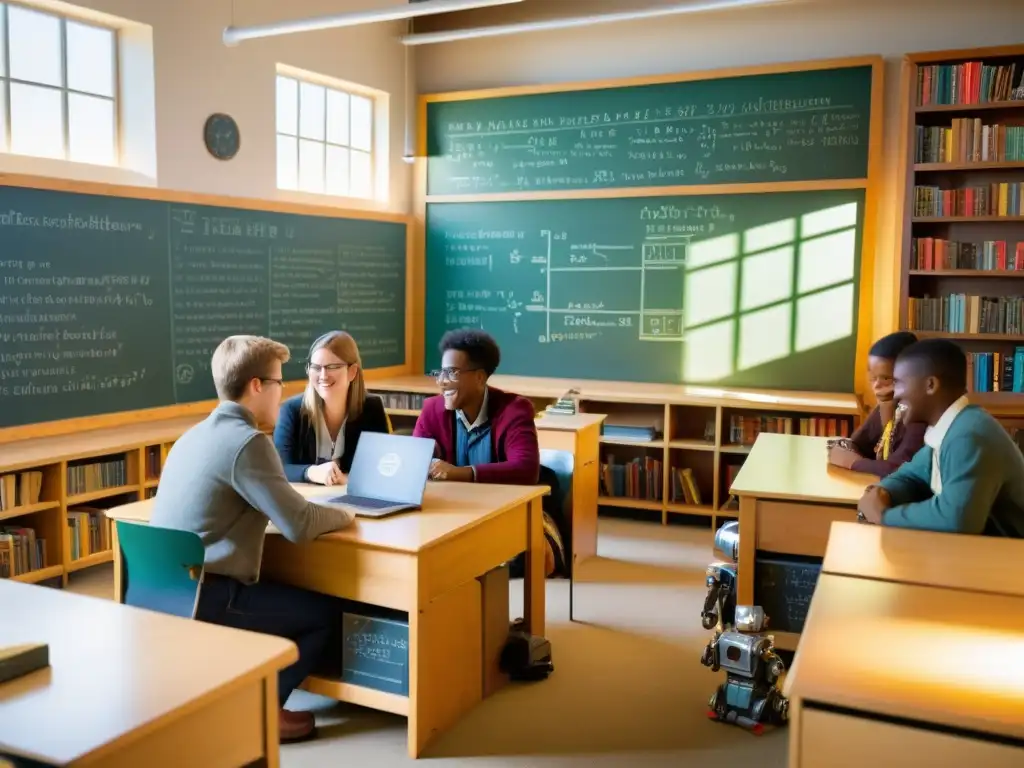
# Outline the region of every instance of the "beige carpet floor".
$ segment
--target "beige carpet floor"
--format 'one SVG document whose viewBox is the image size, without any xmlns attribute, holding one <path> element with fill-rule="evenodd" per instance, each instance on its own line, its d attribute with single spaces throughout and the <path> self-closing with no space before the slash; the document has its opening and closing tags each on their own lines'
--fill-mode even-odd
<svg viewBox="0 0 1024 768">
<path fill-rule="evenodd" d="M 426 758 L 431 766 L 517 768 L 696 766 L 703 768 L 784 768 L 788 739 L 785 729 L 759 736 L 706 720 L 707 700 L 720 677 L 699 664 L 699 658 L 709 635 L 700 627 L 704 569 L 711 557 L 711 533 L 697 529 L 617 520 L 601 520 L 599 557 L 583 565 L 575 593 L 575 623 L 568 622 L 568 581 L 547 582 L 548 636 L 552 643 L 555 672 L 544 682 L 511 685 L 487 700 L 429 748 Z M 405 718 L 340 704 L 298 691 L 290 700 L 289 707 L 316 710 L 321 736 L 315 741 L 282 748 L 283 768 L 367 765 L 385 767 L 415 764 L 406 757 Z M 102 596 L 112 596 L 112 567 L 102 566 L 71 575 L 70 589 Z M 522 581 L 511 583 L 512 617 L 522 615 Z"/>
</svg>

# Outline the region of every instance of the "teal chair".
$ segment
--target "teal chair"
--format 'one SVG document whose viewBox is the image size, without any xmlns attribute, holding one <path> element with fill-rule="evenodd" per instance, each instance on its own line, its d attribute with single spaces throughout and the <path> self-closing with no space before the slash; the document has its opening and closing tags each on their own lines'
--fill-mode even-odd
<svg viewBox="0 0 1024 768">
<path fill-rule="evenodd" d="M 121 591 L 122 603 L 190 619 L 194 618 L 204 571 L 205 549 L 198 534 L 117 519 L 116 523 L 122 568 Z"/>
</svg>

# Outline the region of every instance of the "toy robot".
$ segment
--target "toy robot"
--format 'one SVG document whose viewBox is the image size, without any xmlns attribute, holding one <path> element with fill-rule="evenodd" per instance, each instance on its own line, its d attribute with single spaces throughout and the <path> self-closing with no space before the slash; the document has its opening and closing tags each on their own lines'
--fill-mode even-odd
<svg viewBox="0 0 1024 768">
<path fill-rule="evenodd" d="M 727 680 L 720 685 L 709 701 L 709 717 L 720 722 L 735 724 L 760 734 L 766 725 L 783 725 L 788 719 L 788 701 L 778 688 L 777 683 L 785 668 L 781 659 L 775 651 L 772 637 L 765 634 L 768 618 L 760 606 L 737 606 L 735 589 L 738 548 L 738 523 L 730 522 L 723 526 L 715 535 L 715 552 L 732 561 L 713 563 L 707 570 L 708 593 L 701 619 L 705 629 L 716 628 L 715 634 L 704 650 L 701 663 L 716 672 L 725 668 Z"/>
</svg>

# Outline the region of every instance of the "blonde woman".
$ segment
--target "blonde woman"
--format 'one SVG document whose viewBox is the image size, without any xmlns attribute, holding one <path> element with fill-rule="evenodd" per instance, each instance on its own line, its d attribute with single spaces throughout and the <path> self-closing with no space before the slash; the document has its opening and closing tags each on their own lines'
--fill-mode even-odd
<svg viewBox="0 0 1024 768">
<path fill-rule="evenodd" d="M 288 480 L 292 482 L 310 482 L 325 485 L 344 484 L 352 463 L 357 443 L 362 432 L 389 432 L 389 422 L 381 398 L 366 395 L 359 351 L 353 336 L 343 331 L 332 331 L 313 341 L 306 363 L 308 379 L 305 392 L 282 403 L 274 434 L 274 444 L 281 458 Z"/>
</svg>

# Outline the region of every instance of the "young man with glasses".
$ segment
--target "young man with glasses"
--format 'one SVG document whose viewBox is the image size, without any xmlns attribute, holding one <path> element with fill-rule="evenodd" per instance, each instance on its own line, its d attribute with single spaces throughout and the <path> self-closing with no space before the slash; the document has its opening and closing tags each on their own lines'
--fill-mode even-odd
<svg viewBox="0 0 1024 768">
<path fill-rule="evenodd" d="M 279 673 L 280 737 L 283 742 L 308 738 L 315 733 L 313 714 L 283 709 L 288 697 L 314 669 L 330 662 L 335 652 L 340 660 L 340 626 L 344 603 L 332 597 L 260 579 L 260 567 L 268 520 L 292 543 L 303 543 L 352 523 L 351 513 L 309 502 L 289 485 L 274 445 L 258 426 L 276 422 L 283 386 L 282 364 L 290 358 L 288 348 L 277 342 L 257 336 L 233 336 L 224 340 L 214 352 L 211 368 L 220 403 L 208 417 L 188 431 L 173 445 L 163 469 L 150 523 L 155 526 L 198 533 L 205 547 L 205 574 L 196 611 L 197 620 L 289 638 L 299 646 L 299 660 Z"/>
</svg>

